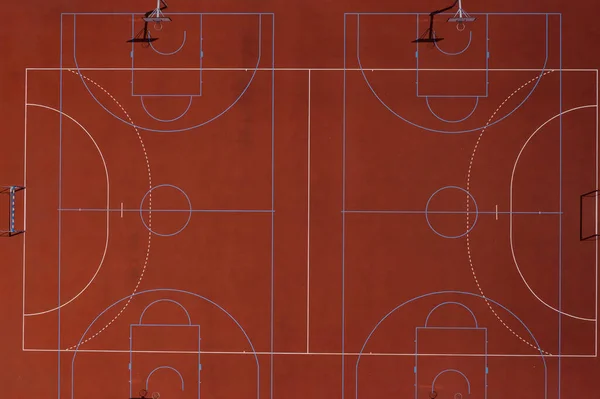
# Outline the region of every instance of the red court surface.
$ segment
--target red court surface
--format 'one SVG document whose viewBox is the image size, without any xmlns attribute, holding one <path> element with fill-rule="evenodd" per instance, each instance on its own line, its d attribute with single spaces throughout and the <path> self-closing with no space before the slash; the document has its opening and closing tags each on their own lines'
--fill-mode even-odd
<svg viewBox="0 0 600 399">
<path fill-rule="evenodd" d="M 599 36 L 593 28 L 600 6 L 588 3 L 469 1 L 462 5 L 477 21 L 461 26 L 445 20 L 457 10 L 435 17 L 435 43 L 411 43 L 429 26 L 428 12 L 447 6 L 446 2 L 328 1 L 203 2 L 172 0 L 165 12 L 173 21 L 148 28 L 152 43 L 127 43 L 144 27 L 142 15 L 156 3 L 138 0 L 114 4 L 77 1 L 41 2 L 9 3 L 1 46 L 9 57 L 1 67 L 3 132 L 0 136 L 0 187 L 26 187 L 20 191 L 0 188 L 0 245 L 3 301 L 0 381 L 5 397 L 135 398 L 142 389 L 166 399 L 220 398 L 227 399 L 517 398 L 550 399 L 593 397 L 600 368 L 598 360 L 598 54 L 592 50 Z"/>
</svg>

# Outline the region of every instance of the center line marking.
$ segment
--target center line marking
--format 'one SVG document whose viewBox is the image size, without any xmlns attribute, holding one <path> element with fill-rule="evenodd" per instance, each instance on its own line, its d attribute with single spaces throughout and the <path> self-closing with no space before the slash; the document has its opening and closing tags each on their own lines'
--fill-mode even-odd
<svg viewBox="0 0 600 399">
<path fill-rule="evenodd" d="M 120 215 L 122 219 L 123 217 L 123 211 L 124 213 L 123 206 L 123 202 L 121 202 Z"/>
<path fill-rule="evenodd" d="M 495 208 L 495 217 L 497 221 L 498 219 L 498 205 L 496 205 Z"/>
<path fill-rule="evenodd" d="M 307 161 L 307 275 L 306 322 L 306 352 L 309 353 L 310 309 L 310 229 L 311 193 L 311 72 L 309 69 L 308 74 L 308 114 Z"/>
</svg>

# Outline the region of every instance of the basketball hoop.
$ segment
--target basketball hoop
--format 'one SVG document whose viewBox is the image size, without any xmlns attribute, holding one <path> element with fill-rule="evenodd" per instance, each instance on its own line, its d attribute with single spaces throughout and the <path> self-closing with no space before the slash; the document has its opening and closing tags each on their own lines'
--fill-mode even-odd
<svg viewBox="0 0 600 399">
<path fill-rule="evenodd" d="M 141 398 L 145 398 L 148 393 L 149 392 L 145 389 L 141 389 L 139 392 L 140 399 Z"/>
<path fill-rule="evenodd" d="M 465 23 L 473 22 L 477 19 L 468 14 L 462 7 L 462 0 L 458 0 L 458 10 L 452 17 L 448 19 L 448 22 L 457 22 L 457 30 L 460 32 L 464 31 L 466 26 Z"/>
<path fill-rule="evenodd" d="M 146 22 L 154 22 L 154 29 L 158 31 L 162 30 L 162 22 L 170 22 L 171 18 L 167 17 L 163 12 L 168 6 L 164 0 L 157 0 L 157 4 L 155 9 L 148 12 L 144 14 L 143 20 Z"/>
<path fill-rule="evenodd" d="M 158 399 L 160 398 L 160 394 L 159 392 L 155 392 L 152 394 L 152 398 L 154 399 Z"/>
</svg>

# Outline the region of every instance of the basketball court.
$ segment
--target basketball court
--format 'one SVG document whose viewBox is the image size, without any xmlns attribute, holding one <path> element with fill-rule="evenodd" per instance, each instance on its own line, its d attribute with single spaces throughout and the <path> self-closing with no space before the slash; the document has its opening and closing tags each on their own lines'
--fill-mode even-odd
<svg viewBox="0 0 600 399">
<path fill-rule="evenodd" d="M 18 319 L 6 319 L 23 364 L 35 364 L 44 379 L 22 370 L 11 396 L 47 395 L 73 399 L 99 394 L 124 398 L 343 398 L 483 399 L 501 397 L 552 399 L 583 397 L 593 391 L 585 383 L 598 375 L 598 194 L 598 69 L 579 64 L 565 38 L 578 30 L 575 17 L 543 9 L 525 12 L 517 3 L 501 12 L 474 1 L 406 7 L 348 7 L 336 4 L 297 15 L 279 3 L 250 10 L 157 0 L 119 6 L 122 10 L 62 9 L 50 23 L 56 63 L 42 61 L 24 66 L 21 97 L 10 98 L 22 112 L 6 142 L 23 153 L 22 163 L 0 178 L 0 245 L 19 272 Z M 5 303 L 15 302 L 8 289 Z"/>
</svg>

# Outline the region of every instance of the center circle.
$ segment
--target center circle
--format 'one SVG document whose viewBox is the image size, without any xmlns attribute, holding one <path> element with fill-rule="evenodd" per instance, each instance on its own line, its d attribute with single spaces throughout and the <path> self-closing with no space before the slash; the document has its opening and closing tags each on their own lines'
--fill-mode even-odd
<svg viewBox="0 0 600 399">
<path fill-rule="evenodd" d="M 425 215 L 427 223 L 431 230 L 440 237 L 453 239 L 460 238 L 470 233 L 475 226 L 477 222 L 479 214 L 477 202 L 476 202 L 474 197 L 464 188 L 456 186 L 445 186 L 434 192 L 429 198 L 426 204 L 425 211 Z M 430 206 L 433 199 L 441 193 L 449 190 L 462 192 L 467 195 L 467 200 L 473 203 L 475 208 L 474 212 L 475 214 L 474 219 L 468 229 L 461 234 L 456 234 L 454 235 L 442 233 L 434 227 L 431 221 L 431 216 L 434 212 L 430 210 Z M 446 209 L 443 211 L 434 213 L 445 214 L 462 214 L 467 215 L 467 211 L 452 211 L 452 209 Z"/>
<path fill-rule="evenodd" d="M 168 184 L 162 184 L 153 187 L 145 193 L 140 203 L 139 211 L 142 222 L 148 231 L 155 235 L 165 237 L 175 236 L 183 231 L 188 225 L 191 219 L 192 213 L 192 205 L 189 197 L 182 189 L 174 185 Z M 147 222 L 144 217 L 144 213 L 148 213 L 150 219 L 152 213 L 159 214 L 163 214 L 167 215 L 167 220 L 172 223 L 172 215 L 179 213 L 187 213 L 187 217 L 182 226 L 178 228 L 174 228 L 174 232 L 168 233 L 161 233 L 152 228 L 151 223 Z M 152 195 L 159 188 L 161 198 L 162 197 L 169 197 L 169 191 L 173 192 L 173 190 L 181 196 L 182 195 L 185 201 L 187 209 L 178 209 L 175 207 L 164 209 L 152 209 L 149 205 L 147 209 L 144 209 L 144 204 Z M 181 199 L 178 201 L 182 202 Z"/>
</svg>

